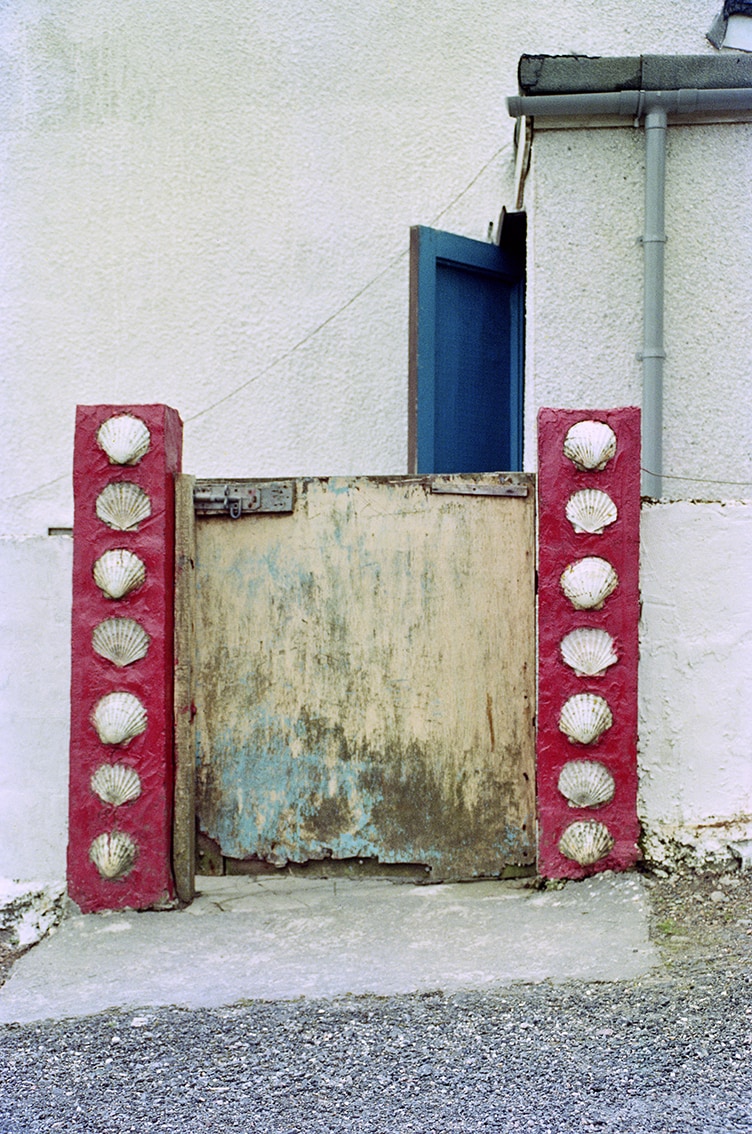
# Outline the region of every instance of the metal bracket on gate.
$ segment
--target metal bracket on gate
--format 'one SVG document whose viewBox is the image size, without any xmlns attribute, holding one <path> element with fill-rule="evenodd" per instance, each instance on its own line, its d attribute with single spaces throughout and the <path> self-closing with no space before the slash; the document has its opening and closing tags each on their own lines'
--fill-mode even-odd
<svg viewBox="0 0 752 1134">
<path fill-rule="evenodd" d="M 510 476 L 500 476 L 497 483 L 478 483 L 449 479 L 445 481 L 432 481 L 430 487 L 431 493 L 454 495 L 511 497 L 528 497 L 528 486 L 512 475 Z"/>
<path fill-rule="evenodd" d="M 237 519 L 244 515 L 275 513 L 290 513 L 294 510 L 295 488 L 293 481 L 263 482 L 238 481 L 230 482 L 214 480 L 195 480 L 193 495 L 194 507 L 196 515 L 207 515 L 228 516 L 232 519 Z"/>
</svg>

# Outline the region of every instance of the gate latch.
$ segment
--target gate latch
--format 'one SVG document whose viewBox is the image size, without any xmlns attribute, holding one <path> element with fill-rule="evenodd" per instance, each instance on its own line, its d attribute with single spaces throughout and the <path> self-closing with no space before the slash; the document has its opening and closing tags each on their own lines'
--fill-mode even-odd
<svg viewBox="0 0 752 1134">
<path fill-rule="evenodd" d="M 243 515 L 275 513 L 291 513 L 294 509 L 294 481 L 265 482 L 205 480 L 195 480 L 193 494 L 194 510 L 197 515 L 222 516 L 238 519 Z"/>
</svg>

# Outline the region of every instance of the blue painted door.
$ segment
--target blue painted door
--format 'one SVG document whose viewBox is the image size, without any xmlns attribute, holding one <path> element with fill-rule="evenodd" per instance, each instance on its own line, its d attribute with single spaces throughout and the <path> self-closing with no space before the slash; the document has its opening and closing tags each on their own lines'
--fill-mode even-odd
<svg viewBox="0 0 752 1134">
<path fill-rule="evenodd" d="M 411 229 L 411 308 L 410 313 L 409 470 L 421 473 L 453 473 L 519 470 L 522 466 L 524 303 L 524 261 L 516 251 L 423 227 Z"/>
</svg>

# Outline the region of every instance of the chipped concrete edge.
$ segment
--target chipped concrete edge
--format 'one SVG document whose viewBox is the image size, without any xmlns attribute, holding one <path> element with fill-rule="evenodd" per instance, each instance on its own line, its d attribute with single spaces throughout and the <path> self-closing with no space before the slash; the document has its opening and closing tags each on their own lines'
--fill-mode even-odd
<svg viewBox="0 0 752 1134">
<path fill-rule="evenodd" d="M 65 883 L 20 882 L 0 877 L 0 940 L 5 940 L 12 948 L 26 948 L 38 943 L 60 922 L 66 912 L 67 902 Z"/>
<path fill-rule="evenodd" d="M 687 869 L 716 871 L 736 866 L 743 871 L 752 870 L 752 817 L 743 817 L 737 822 L 702 823 L 694 826 L 665 824 L 653 825 L 651 829 L 644 829 L 641 843 L 645 863 L 650 867 L 659 867 L 665 870 Z"/>
</svg>

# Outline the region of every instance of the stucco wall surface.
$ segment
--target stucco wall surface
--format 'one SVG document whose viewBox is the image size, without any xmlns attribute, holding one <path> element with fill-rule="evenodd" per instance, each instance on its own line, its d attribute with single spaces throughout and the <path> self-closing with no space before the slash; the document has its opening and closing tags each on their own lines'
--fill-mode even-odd
<svg viewBox="0 0 752 1134">
<path fill-rule="evenodd" d="M 666 0 L 648 6 L 641 0 L 571 0 L 544 13 L 526 0 L 376 3 L 227 0 L 219 10 L 193 0 L 124 0 L 115 10 L 104 0 L 20 0 L 0 13 L 0 50 L 3 56 L 2 127 L 3 298 L 6 330 L 0 354 L 7 439 L 3 483 L 8 494 L 1 530 L 23 534 L 70 522 L 71 439 L 75 403 L 161 401 L 175 406 L 186 421 L 184 467 L 201 476 L 402 472 L 406 467 L 407 254 L 409 225 L 427 223 L 482 240 L 511 196 L 513 125 L 503 99 L 516 91 L 516 61 L 523 52 L 610 54 L 713 51 L 703 37 L 718 3 L 702 0 L 687 10 Z M 568 183 L 564 199 L 583 208 L 593 196 L 575 197 Z"/>
<path fill-rule="evenodd" d="M 0 752 L 0 875 L 6 879 L 37 880 L 41 884 L 54 883 L 65 877 L 68 795 L 68 745 L 70 678 L 70 625 L 72 542 L 70 538 L 31 537 L 24 539 L 0 538 L 0 680 L 0 718 L 2 722 L 2 746 Z"/>
<path fill-rule="evenodd" d="M 640 808 L 647 835 L 646 848 L 653 858 L 672 860 L 685 849 L 691 859 L 729 858 L 728 843 L 736 839 L 752 839 L 752 703 L 749 696 L 749 676 L 752 671 L 752 588 L 749 583 L 749 564 L 752 560 L 752 503 L 703 504 L 680 502 L 642 507 L 642 607 L 640 681 Z"/>
<path fill-rule="evenodd" d="M 718 124 L 704 126 L 670 126 L 667 133 L 664 410 L 664 497 L 671 499 L 737 499 L 752 496 L 752 403 L 748 395 L 752 358 L 752 215 L 748 207 L 752 168 L 752 124 Z M 591 405 L 641 404 L 642 369 L 638 354 L 642 347 L 643 272 L 644 130 L 629 127 L 618 129 L 539 130 L 533 141 L 533 168 L 526 195 L 531 235 L 528 320 L 526 452 L 531 460 L 534 416 L 539 406 L 581 407 Z"/>
<path fill-rule="evenodd" d="M 540 407 L 581 408 L 596 406 L 641 405 L 641 372 L 637 358 L 642 322 L 642 255 L 637 242 L 642 210 L 642 131 L 597 129 L 536 132 L 533 143 L 533 162 L 524 197 L 529 214 L 528 285 L 526 363 L 526 462 L 535 462 L 535 422 Z"/>
</svg>

